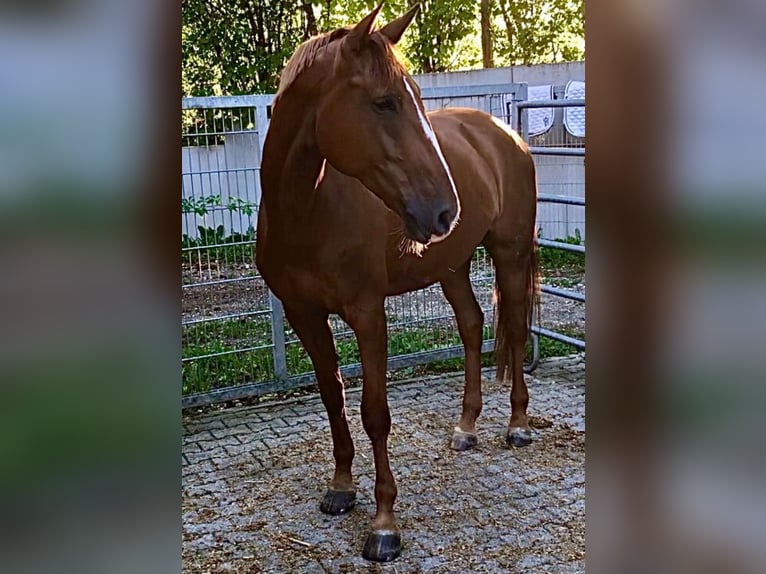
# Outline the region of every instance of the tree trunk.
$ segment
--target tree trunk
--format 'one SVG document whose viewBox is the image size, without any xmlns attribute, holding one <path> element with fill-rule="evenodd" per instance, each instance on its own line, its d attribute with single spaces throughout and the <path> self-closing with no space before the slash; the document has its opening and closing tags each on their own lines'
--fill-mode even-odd
<svg viewBox="0 0 766 574">
<path fill-rule="evenodd" d="M 302 5 L 304 12 L 306 16 L 306 26 L 305 30 L 304 39 L 307 39 L 318 34 L 318 28 L 316 19 L 313 10 L 312 3 L 309 1 L 304 1 Z"/>
<path fill-rule="evenodd" d="M 491 29 L 491 0 L 481 0 L 481 6 L 480 10 L 481 18 L 481 39 L 483 62 L 483 68 L 493 68 L 493 51 Z"/>
</svg>

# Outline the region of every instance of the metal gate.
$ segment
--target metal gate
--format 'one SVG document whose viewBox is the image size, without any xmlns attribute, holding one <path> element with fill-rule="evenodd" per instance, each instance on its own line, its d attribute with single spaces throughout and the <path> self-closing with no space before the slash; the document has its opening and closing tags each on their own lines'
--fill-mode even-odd
<svg viewBox="0 0 766 574">
<path fill-rule="evenodd" d="M 521 102 L 516 106 L 517 122 L 521 136 L 530 146 L 530 150 L 535 157 L 546 156 L 573 157 L 585 157 L 585 143 L 578 138 L 554 137 L 535 145 L 534 137 L 530 139 L 528 115 L 530 109 L 554 109 L 567 110 L 575 108 L 584 109 L 585 99 L 553 99 Z M 533 324 L 532 331 L 535 335 L 540 335 L 569 344 L 581 350 L 585 350 L 585 340 L 573 337 Z M 538 203 L 585 207 L 585 198 L 543 193 L 538 193 Z M 544 293 L 585 304 L 585 294 L 549 285 L 542 284 L 540 289 Z M 547 239 L 539 237 L 538 244 L 546 248 L 585 254 L 585 246 Z M 539 346 L 535 338 L 534 362 L 539 358 Z"/>
<path fill-rule="evenodd" d="M 183 407 L 189 407 L 266 394 L 314 383 L 311 362 L 284 318 L 279 301 L 269 292 L 254 265 L 255 232 L 260 194 L 260 156 L 266 132 L 272 95 L 198 98 L 182 99 L 182 333 Z M 437 285 L 420 291 L 386 299 L 389 332 L 389 369 L 400 369 L 462 355 L 463 351 L 452 311 Z M 451 106 L 467 106 L 481 109 L 513 124 L 521 115 L 526 97 L 526 84 L 502 84 L 498 85 L 422 89 L 422 96 L 428 110 Z M 486 319 L 483 351 L 491 351 L 494 343 L 492 294 L 495 271 L 485 250 L 478 248 L 471 263 L 471 282 Z M 343 376 L 356 376 L 362 373 L 353 333 L 339 317 L 331 317 Z M 535 326 L 536 332 L 548 336 L 544 329 Z"/>
</svg>

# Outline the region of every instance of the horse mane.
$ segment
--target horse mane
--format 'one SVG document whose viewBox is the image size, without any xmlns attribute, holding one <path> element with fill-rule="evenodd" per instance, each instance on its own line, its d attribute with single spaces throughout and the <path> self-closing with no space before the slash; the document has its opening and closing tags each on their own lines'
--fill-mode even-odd
<svg viewBox="0 0 766 574">
<path fill-rule="evenodd" d="M 274 106 L 286 90 L 294 83 L 298 76 L 312 65 L 322 51 L 335 41 L 344 38 L 351 30 L 350 26 L 315 36 L 300 44 L 286 64 L 280 76 L 278 87 L 273 104 Z M 403 72 L 405 68 L 395 47 L 380 34 L 372 33 L 369 44 L 370 49 L 366 51 L 370 56 L 369 68 L 371 73 L 387 79 L 392 79 Z"/>
<path fill-rule="evenodd" d="M 313 64 L 318 54 L 332 42 L 347 35 L 350 29 L 343 28 L 333 31 L 315 36 L 301 43 L 286 64 L 280 76 L 276 97 L 277 99 L 289 87 L 302 72 Z"/>
</svg>

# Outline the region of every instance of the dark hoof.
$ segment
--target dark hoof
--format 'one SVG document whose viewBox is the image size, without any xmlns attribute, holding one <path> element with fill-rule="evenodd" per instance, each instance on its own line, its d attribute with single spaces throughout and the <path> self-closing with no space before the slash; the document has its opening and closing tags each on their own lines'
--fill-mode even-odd
<svg viewBox="0 0 766 574">
<path fill-rule="evenodd" d="M 520 447 L 529 445 L 532 441 L 531 431 L 526 428 L 517 428 L 519 427 L 510 429 L 506 437 L 506 442 L 509 446 Z"/>
<path fill-rule="evenodd" d="M 388 530 L 374 531 L 369 534 L 364 547 L 362 555 L 367 560 L 379 562 L 389 562 L 399 557 L 401 550 L 401 538 L 399 532 Z"/>
<path fill-rule="evenodd" d="M 476 434 L 464 432 L 458 428 L 455 428 L 450 445 L 451 449 L 458 451 L 463 451 L 468 450 L 476 446 L 478 441 Z"/>
<path fill-rule="evenodd" d="M 320 509 L 322 513 L 333 515 L 339 515 L 344 514 L 352 510 L 355 505 L 356 499 L 355 491 L 340 491 L 329 489 L 325 493 L 320 505 Z"/>
</svg>

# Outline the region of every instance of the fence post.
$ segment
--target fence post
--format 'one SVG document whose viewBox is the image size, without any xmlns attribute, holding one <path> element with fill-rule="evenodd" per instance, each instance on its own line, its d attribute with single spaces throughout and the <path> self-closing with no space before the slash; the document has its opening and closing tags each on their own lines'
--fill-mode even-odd
<svg viewBox="0 0 766 574">
<path fill-rule="evenodd" d="M 284 310 L 281 302 L 271 290 L 269 291 L 271 318 L 273 353 L 275 376 L 276 380 L 285 380 L 287 377 L 286 352 L 284 329 Z"/>
<path fill-rule="evenodd" d="M 527 83 L 518 83 L 516 91 L 513 93 L 511 102 L 512 108 L 511 118 L 512 123 L 511 127 L 521 134 L 522 124 L 522 116 L 523 110 L 518 104 L 527 100 L 528 94 Z"/>
<path fill-rule="evenodd" d="M 257 105 L 255 109 L 256 111 L 256 127 L 258 134 L 259 144 L 258 157 L 261 159 L 269 123 L 267 105 Z M 260 167 L 260 160 L 259 165 Z"/>
<path fill-rule="evenodd" d="M 269 290 L 269 295 L 271 319 L 274 369 L 276 379 L 282 381 L 287 379 L 286 350 L 284 330 L 285 320 L 283 307 L 281 302 L 271 290 Z M 267 105 L 258 105 L 256 108 L 256 118 L 259 143 L 258 156 L 262 157 L 263 150 L 269 123 Z"/>
</svg>

